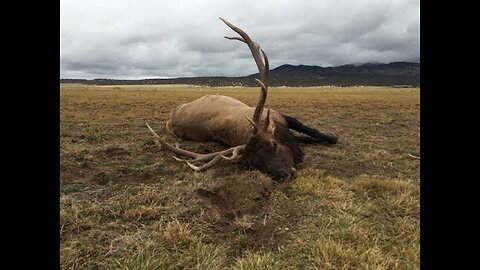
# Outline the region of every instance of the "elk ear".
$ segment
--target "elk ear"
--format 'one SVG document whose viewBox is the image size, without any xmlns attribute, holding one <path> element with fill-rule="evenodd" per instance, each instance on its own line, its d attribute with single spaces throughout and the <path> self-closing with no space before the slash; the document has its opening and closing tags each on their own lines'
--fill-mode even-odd
<svg viewBox="0 0 480 270">
<path fill-rule="evenodd" d="M 265 130 L 266 133 L 272 136 L 274 136 L 275 128 L 276 127 L 272 124 L 270 124 Z"/>
<path fill-rule="evenodd" d="M 267 115 L 264 123 L 264 127 L 263 128 L 265 132 L 273 136 L 274 135 L 275 127 L 273 121 L 271 121 L 270 114 L 270 109 L 267 110 Z"/>
</svg>

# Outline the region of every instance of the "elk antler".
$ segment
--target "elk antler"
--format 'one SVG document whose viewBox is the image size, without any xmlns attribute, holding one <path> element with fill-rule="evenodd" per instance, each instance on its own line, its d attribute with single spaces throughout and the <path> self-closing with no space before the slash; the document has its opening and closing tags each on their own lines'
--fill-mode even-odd
<svg viewBox="0 0 480 270">
<path fill-rule="evenodd" d="M 236 26 L 232 24 L 223 18 L 220 17 L 220 21 L 221 20 L 234 31 L 240 35 L 240 37 L 229 37 L 225 36 L 225 38 L 232 40 L 238 40 L 243 42 L 247 44 L 251 52 L 254 59 L 259 70 L 260 80 L 256 79 L 261 88 L 261 93 L 257 105 L 255 109 L 253 118 L 254 128 L 255 128 L 254 133 L 258 132 L 260 125 L 260 119 L 262 115 L 265 102 L 267 97 L 268 83 L 268 79 L 269 65 L 268 58 L 265 52 L 260 48 L 259 44 L 255 42 L 242 30 Z M 263 57 L 263 62 L 261 57 L 260 52 L 262 53 Z"/>
<path fill-rule="evenodd" d="M 223 22 L 241 36 L 239 37 L 226 37 L 224 38 L 238 40 L 247 44 L 259 70 L 260 79 L 255 79 L 261 88 L 261 92 L 259 98 L 252 120 L 247 117 L 254 127 L 254 135 L 260 130 L 260 121 L 267 96 L 268 84 L 268 80 L 269 62 L 266 54 L 256 42 L 252 41 L 250 37 L 241 29 L 222 18 L 220 18 Z M 155 143 L 162 149 L 170 151 L 179 155 L 194 158 L 189 161 L 175 157 L 173 158 L 179 161 L 186 162 L 188 166 L 197 171 L 205 170 L 211 167 L 219 161 L 223 159 L 231 161 L 238 161 L 242 159 L 241 151 L 245 150 L 245 144 L 237 146 L 218 152 L 207 154 L 201 154 L 182 149 L 169 144 L 162 140 L 160 136 L 146 123 L 147 126 L 155 138 Z M 201 161 L 208 162 L 201 166 L 196 166 L 189 162 L 199 162 Z M 266 127 L 268 127 L 269 119 L 269 111 L 267 115 Z M 262 61 L 261 53 L 264 56 Z M 231 154 L 231 157 L 226 156 Z"/>
<path fill-rule="evenodd" d="M 223 159 L 231 161 L 239 161 L 242 157 L 240 153 L 245 147 L 245 145 L 241 145 L 237 146 L 221 151 L 213 153 L 207 154 L 202 154 L 193 152 L 176 147 L 167 143 L 151 128 L 147 122 L 146 123 L 147 127 L 155 138 L 155 142 L 160 148 L 165 150 L 170 151 L 179 155 L 189 157 L 194 159 L 187 161 L 188 160 L 172 157 L 178 161 L 186 162 L 190 167 L 196 171 L 202 171 L 207 169 L 211 167 L 219 161 Z M 202 161 L 208 162 L 199 167 L 189 162 L 197 162 Z M 231 154 L 231 157 L 226 156 Z"/>
</svg>

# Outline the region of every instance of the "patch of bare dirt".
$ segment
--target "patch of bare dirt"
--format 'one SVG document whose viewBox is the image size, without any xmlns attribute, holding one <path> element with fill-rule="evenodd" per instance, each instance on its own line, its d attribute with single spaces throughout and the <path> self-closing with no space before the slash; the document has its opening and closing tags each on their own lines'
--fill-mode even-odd
<svg viewBox="0 0 480 270">
<path fill-rule="evenodd" d="M 121 158 L 127 156 L 129 156 L 131 153 L 125 149 L 119 146 L 111 146 L 97 151 L 96 151 L 95 155 L 97 158 L 104 159 Z"/>
<path fill-rule="evenodd" d="M 292 200 L 288 200 L 290 187 L 290 183 L 277 184 L 269 180 L 261 181 L 244 181 L 247 179 L 238 179 L 221 183 L 210 189 L 200 188 L 195 190 L 195 194 L 200 200 L 201 206 L 209 217 L 213 217 L 211 239 L 206 239 L 215 242 L 237 242 L 238 252 L 247 248 L 274 250 L 284 242 L 289 231 L 294 229 L 299 216 L 299 212 L 298 205 Z M 280 202 L 270 198 L 273 192 L 284 194 L 287 199 Z"/>
</svg>

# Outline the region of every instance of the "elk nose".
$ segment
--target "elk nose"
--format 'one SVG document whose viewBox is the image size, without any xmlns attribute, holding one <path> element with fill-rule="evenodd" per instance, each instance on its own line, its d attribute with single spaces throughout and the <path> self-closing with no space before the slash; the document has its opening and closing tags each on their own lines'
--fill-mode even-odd
<svg viewBox="0 0 480 270">
<path fill-rule="evenodd" d="M 296 171 L 298 171 L 293 167 L 292 167 L 289 169 L 279 171 L 279 172 L 276 178 L 274 179 L 278 182 L 282 182 L 294 176 Z"/>
</svg>

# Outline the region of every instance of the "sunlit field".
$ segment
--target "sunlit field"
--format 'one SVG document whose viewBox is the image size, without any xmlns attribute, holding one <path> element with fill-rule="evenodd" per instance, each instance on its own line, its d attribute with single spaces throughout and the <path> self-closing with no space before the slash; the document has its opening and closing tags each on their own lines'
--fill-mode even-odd
<svg viewBox="0 0 480 270">
<path fill-rule="evenodd" d="M 267 175 L 225 161 L 205 172 L 195 172 L 186 165 L 173 159 L 171 153 L 159 150 L 145 124 L 146 121 L 169 143 L 179 142 L 183 148 L 198 152 L 219 151 L 225 147 L 217 143 L 201 143 L 185 141 L 166 133 L 164 127 L 170 111 L 178 105 L 208 94 L 218 94 L 231 96 L 255 107 L 260 88 L 173 86 L 160 85 L 138 86 L 95 86 L 62 84 L 60 91 L 60 173 L 61 181 L 60 204 L 60 269 L 420 269 L 420 160 L 411 157 L 420 155 L 420 89 L 413 88 L 351 87 L 347 88 L 319 87 L 294 88 L 290 87 L 270 88 L 266 106 L 296 118 L 308 125 L 324 132 L 333 132 L 339 135 L 339 143 L 333 146 L 315 145 L 302 145 L 305 155 L 304 161 L 295 178 L 282 183 L 273 182 Z"/>
</svg>

